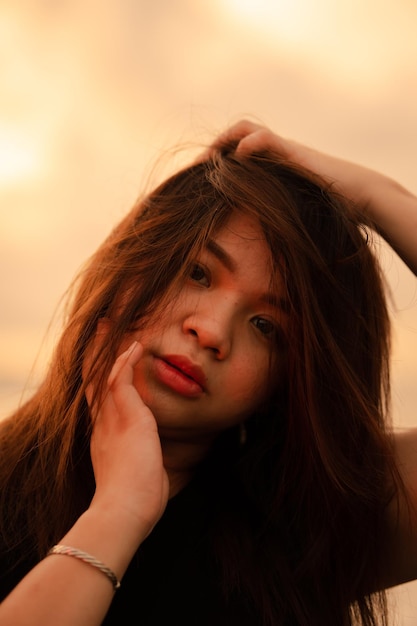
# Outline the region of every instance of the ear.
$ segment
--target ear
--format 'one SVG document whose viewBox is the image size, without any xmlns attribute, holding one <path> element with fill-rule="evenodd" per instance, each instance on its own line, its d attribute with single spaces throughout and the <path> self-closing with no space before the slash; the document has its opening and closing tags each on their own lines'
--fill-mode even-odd
<svg viewBox="0 0 417 626">
<path fill-rule="evenodd" d="M 98 320 L 95 339 L 93 343 L 96 343 L 100 341 L 100 338 L 104 338 L 108 333 L 111 327 L 112 323 L 112 321 L 107 317 L 103 317 Z"/>
</svg>

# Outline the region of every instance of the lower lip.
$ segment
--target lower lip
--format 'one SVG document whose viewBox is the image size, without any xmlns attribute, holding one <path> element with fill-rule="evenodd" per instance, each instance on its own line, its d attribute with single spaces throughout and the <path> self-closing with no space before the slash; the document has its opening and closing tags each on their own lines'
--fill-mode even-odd
<svg viewBox="0 0 417 626">
<path fill-rule="evenodd" d="M 187 376 L 164 360 L 159 358 L 155 358 L 154 365 L 154 371 L 156 376 L 159 381 L 177 393 L 186 397 L 195 398 L 201 396 L 205 390 L 195 381 Z"/>
</svg>

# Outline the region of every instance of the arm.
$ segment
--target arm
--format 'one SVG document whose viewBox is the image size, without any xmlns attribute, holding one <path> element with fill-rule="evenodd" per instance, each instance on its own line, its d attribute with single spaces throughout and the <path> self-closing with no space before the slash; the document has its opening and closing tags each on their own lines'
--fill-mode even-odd
<svg viewBox="0 0 417 626">
<path fill-rule="evenodd" d="M 331 156 L 275 134 L 266 128 L 247 121 L 242 121 L 231 127 L 218 137 L 211 149 L 216 149 L 228 143 L 237 143 L 236 154 L 246 154 L 267 150 L 281 155 L 290 161 L 297 163 L 318 174 L 333 184 L 335 189 L 354 202 L 359 212 L 370 219 L 380 233 L 395 250 L 412 271 L 417 275 L 417 197 L 385 175 L 357 164 Z"/>
<path fill-rule="evenodd" d="M 282 138 L 266 128 L 247 121 L 241 121 L 220 135 L 209 151 L 230 144 L 235 145 L 236 154 L 246 155 L 264 151 L 275 153 L 316 173 L 333 185 L 336 190 L 354 202 L 360 220 L 361 214 L 374 225 L 376 229 L 395 250 L 412 271 L 417 275 L 417 198 L 393 180 L 375 171 L 336 157 L 325 154 L 291 140 Z M 383 586 L 393 586 L 417 578 L 417 428 L 394 432 L 394 445 L 398 468 L 405 487 L 406 498 L 401 491 L 388 508 L 386 541 L 382 549 L 386 565 Z"/>
<path fill-rule="evenodd" d="M 168 480 L 162 464 L 162 455 L 154 416 L 143 403 L 132 384 L 133 368 L 141 357 L 141 346 L 134 343 L 129 350 L 118 358 L 109 377 L 108 392 L 97 417 L 91 443 L 91 452 L 96 482 L 96 491 L 89 508 L 76 522 L 60 543 L 75 547 L 93 555 L 107 566 L 121 579 L 138 547 L 151 531 L 165 509 L 168 495 Z M 101 571 L 75 558 L 51 555 L 47 557 L 31 570 L 0 605 L 0 623 L 4 626 L 60 625 L 65 626 L 97 626 L 101 624 L 113 598 L 114 590 L 110 581 Z M 146 464 L 141 460 L 146 457 Z"/>
</svg>

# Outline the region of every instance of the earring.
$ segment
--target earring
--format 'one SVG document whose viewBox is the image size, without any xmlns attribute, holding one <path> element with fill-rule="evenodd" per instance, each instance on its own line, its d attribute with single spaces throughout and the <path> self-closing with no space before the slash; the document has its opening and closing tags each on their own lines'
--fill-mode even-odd
<svg viewBox="0 0 417 626">
<path fill-rule="evenodd" d="M 241 422 L 239 425 L 239 442 L 240 446 L 244 446 L 246 444 L 247 440 L 247 431 L 246 426 L 244 422 Z"/>
</svg>

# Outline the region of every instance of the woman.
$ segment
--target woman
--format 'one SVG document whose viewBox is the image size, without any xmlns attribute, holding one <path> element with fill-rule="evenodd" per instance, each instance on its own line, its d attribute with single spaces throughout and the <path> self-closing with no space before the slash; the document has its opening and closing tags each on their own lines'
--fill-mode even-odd
<svg viewBox="0 0 417 626">
<path fill-rule="evenodd" d="M 172 177 L 134 206 L 80 273 L 61 338 L 46 377 L 36 394 L 1 426 L 0 439 L 1 625 L 50 624 L 70 625 L 149 624 L 330 625 L 387 623 L 384 587 L 417 577 L 416 532 L 412 532 L 413 489 L 408 479 L 417 463 L 408 452 L 417 438 L 413 432 L 395 445 L 387 423 L 389 392 L 389 323 L 380 271 L 369 244 L 369 225 L 380 230 L 411 266 L 417 268 L 415 237 L 416 199 L 383 176 L 283 140 L 262 128 L 243 121 L 227 131 L 201 160 Z"/>
</svg>

